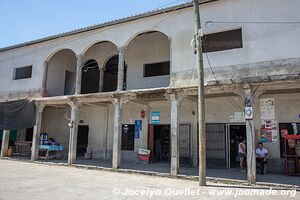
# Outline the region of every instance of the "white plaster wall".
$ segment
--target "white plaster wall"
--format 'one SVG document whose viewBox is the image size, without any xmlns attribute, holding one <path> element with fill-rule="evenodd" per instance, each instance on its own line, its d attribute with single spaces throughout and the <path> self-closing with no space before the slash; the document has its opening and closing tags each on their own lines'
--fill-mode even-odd
<svg viewBox="0 0 300 200">
<path fill-rule="evenodd" d="M 125 61 L 127 65 L 127 89 L 139 89 L 160 87 L 164 87 L 170 85 L 170 75 L 159 76 L 151 77 L 144 77 L 144 64 L 149 64 L 170 61 L 170 43 L 167 36 L 161 33 L 157 32 L 139 36 L 138 36 L 131 41 L 127 47 L 125 53 Z"/>
<path fill-rule="evenodd" d="M 194 57 L 190 42 L 193 36 L 193 12 L 192 8 L 188 8 L 181 10 L 140 19 L 87 32 L 52 40 L 45 42 L 6 51 L 0 53 L 0 92 L 16 91 L 36 88 L 40 88 L 42 83 L 42 63 L 50 57 L 53 53 L 60 49 L 68 48 L 73 50 L 77 54 L 85 52 L 91 45 L 101 41 L 111 41 L 119 47 L 126 46 L 137 34 L 147 31 L 155 30 L 160 31 L 167 35 L 171 42 L 171 48 L 172 72 L 180 72 L 189 71 L 193 68 Z M 240 23 L 214 23 L 208 26 L 203 23 L 203 29 L 205 33 L 209 33 L 227 30 L 241 27 L 243 31 L 244 47 L 240 49 L 229 50 L 220 52 L 208 53 L 213 67 L 220 67 L 265 61 L 293 58 L 298 58 L 300 53 L 298 45 L 300 40 L 300 26 L 292 24 L 262 24 Z M 300 21 L 300 17 L 297 12 L 300 8 L 300 2 L 297 0 L 289 0 L 289 2 L 278 0 L 221 0 L 200 6 L 202 21 L 238 22 L 242 21 Z M 33 78 L 27 80 L 17 81 L 12 80 L 13 67 L 27 66 L 25 65 L 33 65 Z M 208 66 L 207 61 L 205 57 L 204 62 L 206 69 Z M 286 72 L 283 70 L 273 73 L 278 74 Z M 235 69 L 229 66 L 227 71 L 232 71 Z M 255 73 L 260 74 L 259 70 Z M 267 10 L 271 12 L 264 12 Z"/>
<path fill-rule="evenodd" d="M 41 89 L 41 84 L 34 84 L 40 81 L 41 77 L 41 71 L 43 64 L 39 59 L 33 56 L 31 56 L 25 59 L 19 57 L 15 57 L 4 61 L 0 61 L 0 94 L 2 93 L 13 92 L 30 91 L 37 90 Z M 13 80 L 14 72 L 15 68 L 23 67 L 27 67 L 25 66 L 32 66 L 32 77 L 27 79 Z"/>
<path fill-rule="evenodd" d="M 76 77 L 76 55 L 70 50 L 66 49 L 58 52 L 49 60 L 48 66 L 48 70 L 47 83 L 46 88 L 49 96 L 57 96 L 64 95 L 65 81 L 66 70 L 67 71 L 72 72 Z M 75 90 L 75 79 L 74 81 L 74 92 Z"/>
<path fill-rule="evenodd" d="M 236 112 L 242 112 L 242 110 L 238 107 L 229 102 L 233 100 L 233 101 L 237 104 L 243 107 L 243 102 L 241 98 L 237 96 L 233 96 L 235 97 L 230 97 L 232 100 L 228 100 L 227 97 L 207 98 L 205 99 L 206 111 L 206 123 L 230 123 L 230 116 L 234 114 Z"/>
<path fill-rule="evenodd" d="M 213 67 L 220 67 L 224 66 L 235 65 L 265 61 L 299 57 L 300 51 L 297 44 L 300 40 L 300 27 L 294 24 L 267 24 L 245 23 L 215 23 L 206 25 L 205 21 L 228 22 L 283 22 L 300 21 L 300 16 L 296 13 L 300 8 L 300 2 L 296 0 L 292 0 L 288 2 L 280 0 L 246 0 L 242 1 L 236 0 L 221 0 L 200 6 L 202 26 L 204 33 L 213 33 L 238 28 L 242 28 L 243 35 L 244 47 L 240 49 L 236 49 L 210 53 L 208 53 L 210 59 Z M 172 49 L 173 55 L 173 71 L 181 71 L 191 69 L 193 60 L 192 51 L 189 43 L 193 34 L 193 18 L 192 8 L 190 8 L 180 16 L 183 18 L 177 19 L 181 26 L 177 26 L 176 30 L 172 36 L 173 45 Z M 207 59 L 204 55 L 204 64 L 207 69 L 208 66 Z"/>
<path fill-rule="evenodd" d="M 65 114 L 66 112 L 69 117 L 70 115 L 70 109 L 62 108 L 58 108 L 46 107 L 43 112 L 42 122 L 43 126 L 42 131 L 48 133 L 48 138 L 52 137 L 53 138 L 64 147 L 64 151 L 66 152 L 68 151 L 69 139 L 70 130 L 68 126 L 69 121 L 65 118 Z"/>
<path fill-rule="evenodd" d="M 109 130 L 107 130 L 108 126 L 107 126 L 109 118 L 108 120 L 107 116 L 108 112 L 108 107 L 104 106 L 84 106 L 80 108 L 80 120 L 83 120 L 83 123 L 78 124 L 81 125 L 88 125 L 89 127 L 89 132 L 88 147 L 91 148 L 91 149 L 93 153 L 93 157 L 99 159 L 105 159 L 109 147 L 108 144 L 108 136 Z"/>
</svg>

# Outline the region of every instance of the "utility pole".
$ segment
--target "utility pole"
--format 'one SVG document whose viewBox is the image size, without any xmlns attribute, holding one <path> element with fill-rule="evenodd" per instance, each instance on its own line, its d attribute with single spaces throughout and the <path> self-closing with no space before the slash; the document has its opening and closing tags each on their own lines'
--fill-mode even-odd
<svg viewBox="0 0 300 200">
<path fill-rule="evenodd" d="M 196 52 L 197 56 L 198 78 L 198 120 L 199 128 L 198 126 L 199 142 L 199 185 L 201 186 L 205 186 L 206 184 L 206 139 L 205 118 L 205 108 L 204 87 L 204 69 L 203 65 L 202 44 L 202 40 L 201 38 L 202 34 L 200 18 L 199 4 L 198 0 L 194 0 L 193 2 L 194 8 L 195 26 L 195 30 Z"/>
</svg>

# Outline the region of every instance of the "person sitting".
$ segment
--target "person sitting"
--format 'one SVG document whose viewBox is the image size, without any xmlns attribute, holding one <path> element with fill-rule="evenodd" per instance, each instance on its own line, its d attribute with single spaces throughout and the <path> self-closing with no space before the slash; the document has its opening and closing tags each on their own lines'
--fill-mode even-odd
<svg viewBox="0 0 300 200">
<path fill-rule="evenodd" d="M 256 160 L 258 164 L 259 162 L 260 166 L 260 173 L 263 175 L 265 172 L 265 168 L 268 161 L 268 151 L 267 149 L 263 147 L 263 143 L 261 142 L 258 143 L 258 148 L 256 150 Z"/>
</svg>

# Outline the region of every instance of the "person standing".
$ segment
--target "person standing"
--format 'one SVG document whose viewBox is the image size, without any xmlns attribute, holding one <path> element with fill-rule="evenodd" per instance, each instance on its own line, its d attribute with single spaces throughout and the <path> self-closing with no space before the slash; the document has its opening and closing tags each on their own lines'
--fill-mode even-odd
<svg viewBox="0 0 300 200">
<path fill-rule="evenodd" d="M 245 173 L 246 171 L 245 165 L 246 157 L 246 147 L 245 142 L 246 144 L 246 139 L 242 138 L 244 139 L 241 139 L 241 141 L 238 145 L 238 154 L 240 161 L 240 166 L 241 172 Z"/>
<path fill-rule="evenodd" d="M 264 173 L 266 163 L 267 165 L 268 159 L 268 150 L 265 148 L 264 147 L 262 142 L 259 142 L 258 144 L 258 148 L 256 150 L 256 160 L 260 165 L 260 172 L 263 176 Z"/>
</svg>

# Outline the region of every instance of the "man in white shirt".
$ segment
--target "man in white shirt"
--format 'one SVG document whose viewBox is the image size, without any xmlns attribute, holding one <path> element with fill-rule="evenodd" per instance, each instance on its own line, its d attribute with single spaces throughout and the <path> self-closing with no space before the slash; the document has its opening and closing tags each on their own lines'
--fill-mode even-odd
<svg viewBox="0 0 300 200">
<path fill-rule="evenodd" d="M 268 157 L 268 151 L 267 149 L 263 147 L 263 143 L 261 142 L 258 143 L 258 148 L 256 150 L 256 159 L 259 164 L 260 162 L 260 169 L 261 169 L 260 173 L 263 175 L 264 174 L 264 170 L 266 163 L 267 165 Z"/>
</svg>

